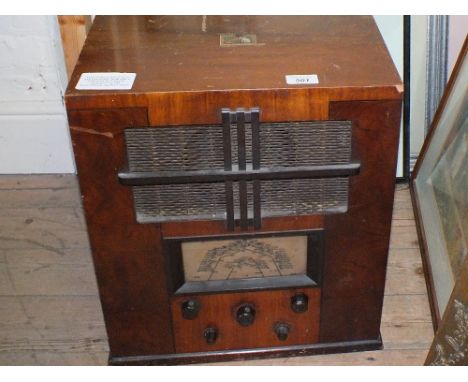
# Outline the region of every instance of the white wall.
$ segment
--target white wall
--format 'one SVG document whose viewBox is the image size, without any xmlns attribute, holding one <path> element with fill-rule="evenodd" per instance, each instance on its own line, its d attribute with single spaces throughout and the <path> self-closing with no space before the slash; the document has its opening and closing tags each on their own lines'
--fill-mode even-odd
<svg viewBox="0 0 468 382">
<path fill-rule="evenodd" d="M 0 16 L 0 174 L 27 173 L 69 173 L 75 171 L 65 110 L 62 97 L 67 82 L 58 24 L 55 16 Z"/>
<path fill-rule="evenodd" d="M 411 133 L 410 142 L 410 149 L 412 157 L 418 155 L 425 139 L 425 103 L 427 88 L 426 80 L 427 50 L 427 40 L 428 16 L 421 16 L 411 16 L 411 92 L 410 129 Z M 468 32 L 468 16 L 449 16 L 448 45 L 448 78 L 449 78 L 465 38 Z"/>
<path fill-rule="evenodd" d="M 388 50 L 398 71 L 401 79 L 403 80 L 404 62 L 403 56 L 404 44 L 403 16 L 401 15 L 392 16 L 386 15 L 374 15 L 374 19 L 386 44 Z M 396 177 L 403 177 L 403 122 L 400 123 L 401 127 L 399 147 L 398 157 L 397 172 Z"/>
<path fill-rule="evenodd" d="M 426 106 L 425 102 L 426 98 L 426 87 L 427 41 L 428 16 L 418 15 L 420 16 L 411 16 L 411 49 L 410 80 L 410 152 L 413 157 L 417 156 L 423 144 L 425 135 L 425 130 Z"/>
<path fill-rule="evenodd" d="M 374 19 L 386 44 L 390 54 L 401 78 L 403 78 L 403 69 L 404 64 L 403 59 L 403 36 L 404 38 L 403 29 L 403 15 L 398 15 L 394 16 L 390 15 L 373 15 Z"/>
<path fill-rule="evenodd" d="M 463 44 L 468 32 L 468 15 L 450 15 L 449 18 L 449 31 L 448 54 L 448 75 L 450 75 L 455 64 Z"/>
</svg>

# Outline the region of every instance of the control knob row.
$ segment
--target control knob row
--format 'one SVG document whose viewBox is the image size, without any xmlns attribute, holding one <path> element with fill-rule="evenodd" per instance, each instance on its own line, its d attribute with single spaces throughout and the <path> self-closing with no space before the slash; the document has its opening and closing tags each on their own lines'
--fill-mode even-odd
<svg viewBox="0 0 468 382">
<path fill-rule="evenodd" d="M 274 325 L 274 331 L 279 341 L 283 341 L 287 340 L 290 332 L 290 325 L 283 322 L 279 322 Z M 203 331 L 203 336 L 207 344 L 214 344 L 218 338 L 219 332 L 216 327 L 208 327 Z"/>
<path fill-rule="evenodd" d="M 236 314 L 236 319 L 241 326 L 247 326 L 251 325 L 254 321 L 256 312 L 254 306 L 251 304 L 243 304 L 237 309 Z M 181 307 L 182 312 L 182 316 L 184 319 L 191 320 L 196 319 L 200 310 L 201 306 L 200 302 L 196 299 L 190 299 L 182 302 Z M 308 296 L 302 293 L 295 295 L 291 297 L 290 305 L 292 310 L 296 313 L 305 313 L 308 309 Z"/>
</svg>

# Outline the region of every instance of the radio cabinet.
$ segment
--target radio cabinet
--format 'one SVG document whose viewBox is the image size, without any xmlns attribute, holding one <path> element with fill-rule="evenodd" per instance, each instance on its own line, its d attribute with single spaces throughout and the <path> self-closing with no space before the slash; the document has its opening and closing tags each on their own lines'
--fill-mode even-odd
<svg viewBox="0 0 468 382">
<path fill-rule="evenodd" d="M 402 84 L 372 17 L 169 16 L 97 17 L 86 41 L 65 97 L 83 204 L 110 348 L 109 364 L 173 364 L 377 349 L 381 347 L 380 325 L 392 213 L 402 93 Z M 131 90 L 76 90 L 81 74 L 98 72 L 137 73 Z"/>
</svg>

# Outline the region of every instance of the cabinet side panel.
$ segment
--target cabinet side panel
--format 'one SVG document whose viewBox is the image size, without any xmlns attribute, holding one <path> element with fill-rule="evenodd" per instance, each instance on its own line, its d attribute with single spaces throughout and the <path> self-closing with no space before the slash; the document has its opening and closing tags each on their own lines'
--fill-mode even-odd
<svg viewBox="0 0 468 382">
<path fill-rule="evenodd" d="M 343 214 L 325 216 L 326 249 L 324 277 L 322 295 L 320 342 L 378 339 L 379 336 L 390 234 L 395 184 L 396 163 L 399 133 L 401 101 L 354 101 L 330 103 L 330 120 L 353 120 L 352 159 L 362 162 L 360 174 L 350 178 L 349 211 Z"/>
<path fill-rule="evenodd" d="M 138 224 L 135 220 L 131 188 L 118 184 L 117 172 L 126 166 L 125 144 L 123 130 L 127 127 L 148 125 L 146 108 L 128 108 L 90 111 L 86 110 L 68 110 L 69 122 L 79 178 L 80 187 L 106 326 L 109 339 L 111 355 L 115 357 L 167 353 L 173 353 L 172 331 L 163 259 L 160 249 L 161 234 L 159 224 Z"/>
</svg>

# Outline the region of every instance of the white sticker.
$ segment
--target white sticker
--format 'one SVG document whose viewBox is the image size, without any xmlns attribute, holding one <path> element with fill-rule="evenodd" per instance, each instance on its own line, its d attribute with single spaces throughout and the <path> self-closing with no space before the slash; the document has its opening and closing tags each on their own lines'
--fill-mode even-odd
<svg viewBox="0 0 468 382">
<path fill-rule="evenodd" d="M 319 83 L 318 76 L 315 74 L 310 74 L 306 75 L 287 75 L 285 76 L 287 84 L 292 85 L 312 85 L 317 84 Z"/>
<path fill-rule="evenodd" d="M 82 73 L 78 82 L 75 88 L 78 90 L 129 90 L 132 88 L 134 81 L 136 77 L 136 73 L 103 72 L 95 72 L 93 73 Z"/>
</svg>

